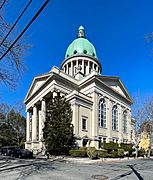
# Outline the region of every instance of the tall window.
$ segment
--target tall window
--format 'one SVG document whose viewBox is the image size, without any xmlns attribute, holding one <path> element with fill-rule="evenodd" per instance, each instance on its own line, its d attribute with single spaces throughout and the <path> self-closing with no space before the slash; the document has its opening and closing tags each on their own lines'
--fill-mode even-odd
<svg viewBox="0 0 153 180">
<path fill-rule="evenodd" d="M 85 117 L 82 117 L 82 130 L 87 130 L 87 119 L 89 118 Z"/>
<path fill-rule="evenodd" d="M 123 113 L 123 132 L 126 133 L 127 131 L 127 112 L 125 110 Z"/>
<path fill-rule="evenodd" d="M 105 128 L 106 126 L 106 104 L 104 99 L 100 99 L 99 104 L 99 127 Z"/>
<path fill-rule="evenodd" d="M 112 110 L 112 130 L 117 130 L 118 128 L 118 113 L 117 106 L 114 106 Z"/>
</svg>

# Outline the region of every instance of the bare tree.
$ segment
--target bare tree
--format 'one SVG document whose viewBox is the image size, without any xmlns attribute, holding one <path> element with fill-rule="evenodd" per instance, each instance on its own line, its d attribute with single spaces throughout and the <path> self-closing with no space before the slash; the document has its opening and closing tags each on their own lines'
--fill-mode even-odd
<svg viewBox="0 0 153 180">
<path fill-rule="evenodd" d="M 0 83 L 4 83 L 10 87 L 12 88 L 16 87 L 17 84 L 16 83 L 19 79 L 25 69 L 23 59 L 22 60 L 25 51 L 29 46 L 25 43 L 24 39 L 21 39 L 11 48 L 9 52 L 0 62 Z M 3 43 L 1 43 L 3 40 L 5 36 L 10 29 L 11 28 L 11 24 L 7 23 L 5 19 L 5 15 L 4 11 L 0 11 L 0 58 L 10 46 L 16 37 L 17 35 L 17 31 L 15 30 L 14 29 Z M 13 16 L 13 11 L 12 14 Z"/>
<path fill-rule="evenodd" d="M 140 134 L 144 131 L 148 131 L 147 132 L 150 137 L 150 146 L 148 152 L 148 157 L 150 157 L 150 152 L 152 143 L 151 138 L 152 134 L 153 122 L 153 96 L 149 96 L 148 99 L 147 97 L 143 103 L 140 99 L 140 96 L 137 95 L 136 99 L 135 97 L 135 101 L 134 116 L 136 120 L 136 128 L 137 126 L 136 132 L 137 136 L 136 137 L 137 140 L 136 143 L 138 147 Z"/>
</svg>

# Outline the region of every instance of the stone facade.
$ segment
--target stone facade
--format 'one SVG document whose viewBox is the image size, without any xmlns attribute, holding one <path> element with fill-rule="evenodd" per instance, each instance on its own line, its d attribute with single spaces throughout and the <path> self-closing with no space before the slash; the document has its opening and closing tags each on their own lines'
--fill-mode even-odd
<svg viewBox="0 0 153 180">
<path fill-rule="evenodd" d="M 70 45 L 64 61 L 62 63 L 61 68 L 53 67 L 50 72 L 38 76 L 34 78 L 32 83 L 25 98 L 27 117 L 26 140 L 25 147 L 32 150 L 36 149 L 41 151 L 44 147 L 42 142 L 43 134 L 42 129 L 44 125 L 46 109 L 46 100 L 52 96 L 50 95 L 56 96 L 56 92 L 60 92 L 71 104 L 73 114 L 72 121 L 74 128 L 74 133 L 77 138 L 78 145 L 81 147 L 86 140 L 86 146 L 95 146 L 98 150 L 101 142 L 108 142 L 112 141 L 120 143 L 125 142 L 130 143 L 134 142 L 134 122 L 131 118 L 131 110 L 132 100 L 126 89 L 118 77 L 106 76 L 101 75 L 102 68 L 95 53 L 94 46 L 92 50 L 91 43 L 85 39 L 83 26 L 79 30 L 79 36 L 75 45 L 75 41 Z M 80 48 L 82 48 L 84 53 L 80 53 Z M 71 53 L 70 57 L 68 53 Z"/>
</svg>

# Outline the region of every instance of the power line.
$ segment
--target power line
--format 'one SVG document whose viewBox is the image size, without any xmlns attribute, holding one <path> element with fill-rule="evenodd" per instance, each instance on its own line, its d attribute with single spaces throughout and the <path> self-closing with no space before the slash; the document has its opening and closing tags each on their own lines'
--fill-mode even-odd
<svg viewBox="0 0 153 180">
<path fill-rule="evenodd" d="M 43 10 L 46 6 L 48 4 L 49 0 L 46 0 L 46 1 L 41 7 L 32 19 L 28 24 L 19 35 L 11 45 L 6 51 L 0 58 L 1 61 L 6 55 L 7 55 L 10 50 L 14 45 L 22 36 L 30 26 L 35 20 Z"/>
<path fill-rule="evenodd" d="M 18 22 L 21 18 L 24 13 L 30 5 L 32 2 L 32 0 L 30 0 L 26 7 L 24 9 L 19 16 L 9 31 L 0 44 L 0 47 L 2 45 L 12 31 Z"/>
<path fill-rule="evenodd" d="M 4 4 L 5 4 L 6 0 L 4 0 L 0 7 L 1 10 Z"/>
<path fill-rule="evenodd" d="M 23 8 L 24 7 L 25 7 L 26 2 L 27 4 L 27 0 L 24 0 L 21 4 L 19 8 L 18 6 L 18 10 L 15 6 L 15 10 L 16 10 L 14 14 L 14 15 L 11 16 L 9 20 L 10 22 L 14 21 L 15 18 L 18 17 L 19 14 Z"/>
</svg>

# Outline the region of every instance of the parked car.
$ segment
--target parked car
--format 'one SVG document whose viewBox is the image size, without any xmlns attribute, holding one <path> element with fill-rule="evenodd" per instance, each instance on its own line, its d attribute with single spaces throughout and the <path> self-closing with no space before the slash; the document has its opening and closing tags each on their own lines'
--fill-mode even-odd
<svg viewBox="0 0 153 180">
<path fill-rule="evenodd" d="M 14 152 L 13 156 L 17 158 L 33 158 L 33 153 L 30 151 L 26 149 L 22 149 L 16 148 L 14 151 Z"/>
<path fill-rule="evenodd" d="M 2 147 L 0 151 L 1 156 L 2 155 L 9 156 L 13 156 L 13 153 L 16 147 L 10 146 L 4 146 L 6 147 Z"/>
<path fill-rule="evenodd" d="M 33 152 L 30 151 L 26 149 L 21 149 L 16 147 L 6 146 L 7 147 L 3 147 L 0 149 L 0 153 L 1 155 L 10 156 L 17 158 L 33 158 Z"/>
</svg>

